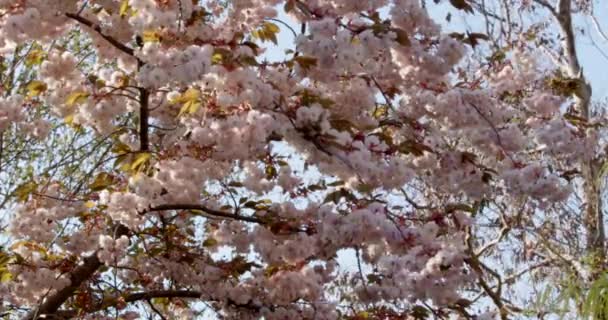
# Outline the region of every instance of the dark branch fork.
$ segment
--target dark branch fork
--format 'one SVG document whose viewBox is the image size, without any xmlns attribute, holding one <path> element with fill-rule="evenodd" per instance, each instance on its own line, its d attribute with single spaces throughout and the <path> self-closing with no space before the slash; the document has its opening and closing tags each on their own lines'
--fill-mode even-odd
<svg viewBox="0 0 608 320">
<path fill-rule="evenodd" d="M 139 127 L 140 147 L 140 151 L 144 152 L 149 151 L 149 93 L 148 89 L 141 87 L 139 88 L 140 116 Z M 137 60 L 138 68 L 141 68 L 145 63 L 137 57 L 135 55 L 135 50 L 112 37 L 104 34 L 100 26 L 85 18 L 77 14 L 69 13 L 65 13 L 66 17 L 74 20 L 83 25 L 92 29 L 104 39 L 110 43 L 113 47 Z"/>
</svg>

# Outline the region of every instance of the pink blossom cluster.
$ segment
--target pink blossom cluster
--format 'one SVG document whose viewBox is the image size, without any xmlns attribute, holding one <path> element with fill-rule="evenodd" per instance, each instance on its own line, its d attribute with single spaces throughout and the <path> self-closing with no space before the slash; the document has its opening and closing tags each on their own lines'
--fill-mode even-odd
<svg viewBox="0 0 608 320">
<path fill-rule="evenodd" d="M 35 137 L 44 138 L 51 128 L 47 121 L 30 121 L 26 100 L 47 105 L 55 119 L 86 130 L 87 134 L 112 140 L 111 157 L 94 169 L 87 180 L 104 173 L 112 180 L 104 185 L 85 184 L 74 194 L 62 187 L 42 188 L 16 207 L 9 232 L 15 240 L 28 242 L 14 250 L 25 262 L 10 270 L 14 278 L 0 289 L 8 302 L 34 309 L 46 292 L 69 286 L 68 273 L 85 257 L 95 257 L 109 272 L 95 270 L 80 287 L 91 286 L 91 297 L 96 299 L 116 289 L 94 287 L 113 270 L 124 292 L 188 288 L 229 318 L 250 319 L 337 319 L 349 310 L 337 304 L 348 297 L 356 306 L 398 303 L 410 307 L 426 301 L 441 309 L 458 301 L 462 288 L 473 279 L 472 270 L 466 268 L 465 228 L 475 223 L 467 209 L 487 197 L 514 199 L 526 195 L 537 203 L 564 201 L 571 192 L 566 180 L 549 168 L 556 161 L 584 158 L 595 138 L 592 129 L 581 128 L 564 117 L 563 99 L 541 85 L 543 74 L 530 54 L 519 52 L 496 70 L 481 66 L 471 81 L 458 81 L 456 70 L 468 51 L 465 44 L 444 33 L 417 0 L 317 0 L 307 1 L 253 0 L 233 1 L 224 8 L 219 1 L 104 0 L 86 1 L 0 0 L 0 46 L 4 49 L 33 40 L 49 50 L 35 75 L 47 88 L 35 96 L 0 98 L 0 132 L 19 121 Z M 291 49 L 280 61 L 266 62 L 263 46 L 273 42 L 279 24 L 270 24 L 284 6 L 295 22 L 307 25 L 303 33 L 295 35 Z M 91 43 L 91 56 L 52 44 L 55 38 L 67 38 L 75 31 Z M 354 250 L 367 271 L 350 272 L 336 257 L 345 250 Z M 424 189 L 418 197 L 431 203 L 428 207 L 412 205 L 403 192 L 415 187 Z M 283 147 L 295 151 L 289 161 L 277 156 Z M 324 179 L 323 185 L 310 183 L 313 168 Z M 344 287 L 343 276 L 353 280 L 347 294 L 335 288 Z M 174 307 L 175 318 L 190 317 L 189 311 Z M 463 202 L 459 208 L 447 210 L 454 201 Z M 136 312 L 122 315 L 135 319 Z"/>
</svg>

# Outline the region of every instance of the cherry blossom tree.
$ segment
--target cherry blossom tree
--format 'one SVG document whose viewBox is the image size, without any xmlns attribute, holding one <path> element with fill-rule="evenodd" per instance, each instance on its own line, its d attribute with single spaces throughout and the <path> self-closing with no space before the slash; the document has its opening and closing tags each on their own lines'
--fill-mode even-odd
<svg viewBox="0 0 608 320">
<path fill-rule="evenodd" d="M 502 39 L 494 33 L 449 33 L 429 14 L 429 3 L 412 0 L 243 0 L 239 1 L 137 0 L 0 0 L 0 109 L 2 202 L 7 240 L 0 254 L 0 304 L 6 318 L 39 319 L 190 319 L 200 317 L 239 319 L 418 319 L 436 318 L 501 319 L 524 316 L 524 310 L 505 296 L 501 286 L 519 279 L 520 272 L 503 278 L 488 261 L 506 242 L 512 252 L 531 251 L 528 241 L 506 241 L 512 229 L 523 229 L 575 202 L 582 189 L 589 249 L 603 260 L 603 228 L 588 216 L 600 213 L 599 184 L 588 185 L 602 147 L 601 118 L 590 115 L 591 94 L 577 61 L 568 59 L 568 68 L 540 58 L 542 48 L 525 35 L 505 30 L 510 37 L 504 50 L 489 50 Z M 547 241 L 544 259 L 523 260 L 524 273 L 566 260 L 568 267 L 593 280 L 597 271 L 548 243 L 568 234 L 558 234 Z M 560 0 L 560 7 L 546 3 L 565 35 L 567 54 L 576 49 L 567 38 L 572 34 L 570 1 Z M 453 9 L 503 21 L 508 18 L 465 0 L 450 0 Z M 475 59 L 479 42 L 486 42 L 489 59 Z M 557 229 L 536 228 L 533 233 L 537 240 Z M 280 58 L 270 59 L 269 51 L 280 51 Z M 484 223 L 497 230 L 484 231 Z"/>
<path fill-rule="evenodd" d="M 598 137 L 590 148 L 591 156 L 561 167 L 563 177 L 570 182 L 573 192 L 566 202 L 556 203 L 525 215 L 509 216 L 504 209 L 494 213 L 487 211 L 477 219 L 477 230 L 470 234 L 479 241 L 490 240 L 491 247 L 484 247 L 484 254 L 480 257 L 491 270 L 485 270 L 492 290 L 476 296 L 495 296 L 519 306 L 522 313 L 532 317 L 544 318 L 554 314 L 576 318 L 592 314 L 595 319 L 603 319 L 605 312 L 606 265 L 604 224 L 606 163 L 605 158 L 605 103 L 597 100 L 603 95 L 600 83 L 590 81 L 599 74 L 589 60 L 591 54 L 605 59 L 605 43 L 607 39 L 604 24 L 597 14 L 605 8 L 605 3 L 598 1 L 474 1 L 466 2 L 468 10 L 465 19 L 476 25 L 465 33 L 457 34 L 476 46 L 474 58 L 480 64 L 489 63 L 500 64 L 509 63 L 508 53 L 523 45 L 537 49 L 537 54 L 557 69 L 545 80 L 555 94 L 568 99 L 562 107 L 568 122 Z M 474 70 L 477 65 L 472 63 L 469 70 Z M 481 228 L 480 219 L 486 221 Z M 448 14 L 447 21 L 454 18 Z"/>
</svg>

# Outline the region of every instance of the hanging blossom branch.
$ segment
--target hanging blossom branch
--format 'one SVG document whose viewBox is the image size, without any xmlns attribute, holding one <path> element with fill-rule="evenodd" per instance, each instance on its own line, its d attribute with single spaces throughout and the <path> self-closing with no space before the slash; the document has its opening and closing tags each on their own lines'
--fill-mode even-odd
<svg viewBox="0 0 608 320">
<path fill-rule="evenodd" d="M 70 18 L 92 29 L 116 48 L 124 53 L 128 54 L 130 56 L 135 57 L 134 53 L 134 49 L 131 48 L 110 36 L 104 34 L 100 26 L 81 16 L 76 14 L 70 13 L 65 13 L 66 17 Z M 138 62 L 140 60 L 137 58 Z"/>
</svg>

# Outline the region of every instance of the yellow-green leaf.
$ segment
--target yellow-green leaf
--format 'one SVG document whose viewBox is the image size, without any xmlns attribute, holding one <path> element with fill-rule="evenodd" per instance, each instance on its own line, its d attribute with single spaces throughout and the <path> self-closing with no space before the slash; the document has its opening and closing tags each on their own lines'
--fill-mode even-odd
<svg viewBox="0 0 608 320">
<path fill-rule="evenodd" d="M 45 55 L 43 50 L 39 49 L 34 49 L 27 55 L 24 62 L 26 66 L 31 67 L 36 65 L 40 65 L 44 60 Z"/>
<path fill-rule="evenodd" d="M 198 100 L 201 96 L 201 94 L 200 90 L 194 88 L 190 88 L 185 92 L 177 99 L 176 98 L 176 103 L 184 103 L 186 102 Z"/>
<path fill-rule="evenodd" d="M 125 154 L 120 154 L 122 155 L 118 156 L 114 162 L 113 167 L 116 168 L 117 168 L 122 171 L 129 171 L 130 167 L 130 163 L 126 162 L 128 158 L 129 157 Z"/>
<path fill-rule="evenodd" d="M 9 282 L 13 277 L 11 273 L 9 272 L 7 268 L 3 267 L 4 268 L 0 268 L 0 283 L 2 283 Z"/>
<path fill-rule="evenodd" d="M 31 193 L 32 193 L 37 190 L 38 185 L 34 182 L 28 182 L 24 184 L 23 184 L 17 188 L 14 192 L 15 195 L 19 201 L 23 202 L 27 201 Z"/>
<path fill-rule="evenodd" d="M 119 141 L 113 145 L 113 146 L 111 150 L 112 152 L 120 155 L 121 154 L 125 154 L 131 152 L 131 148 L 127 145 Z"/>
<path fill-rule="evenodd" d="M 27 86 L 28 96 L 32 97 L 37 96 L 38 96 L 47 90 L 47 86 L 44 82 L 36 80 L 32 80 Z"/>
<path fill-rule="evenodd" d="M 387 116 L 388 114 L 389 109 L 388 105 L 378 105 L 373 112 L 373 117 L 377 119 L 379 119 Z"/>
<path fill-rule="evenodd" d="M 196 113 L 201 106 L 201 103 L 197 101 L 189 101 L 185 103 L 184 103 L 181 109 L 180 108 L 179 116 L 186 114 L 192 114 Z"/>
<path fill-rule="evenodd" d="M 142 37 L 144 42 L 160 42 L 161 38 L 160 34 L 156 31 L 144 31 Z"/>
<path fill-rule="evenodd" d="M 212 64 L 222 64 L 231 60 L 231 51 L 227 49 L 223 48 L 215 48 L 211 60 Z"/>
<path fill-rule="evenodd" d="M 5 252 L 1 251 L 3 249 L 0 249 L 0 263 L 0 267 L 4 267 L 7 263 L 8 264 L 11 259 L 11 257 Z"/>
<path fill-rule="evenodd" d="M 128 13 L 131 8 L 131 7 L 128 0 L 123 0 L 120 7 L 119 12 L 120 17 L 123 17 L 127 16 Z"/>
<path fill-rule="evenodd" d="M 70 114 L 68 115 L 64 118 L 64 122 L 68 125 L 73 126 L 74 124 L 74 114 Z"/>
<path fill-rule="evenodd" d="M 81 91 L 77 91 L 72 93 L 67 97 L 66 101 L 66 105 L 69 107 L 85 102 L 89 95 L 87 92 Z"/>
<path fill-rule="evenodd" d="M 217 245 L 218 243 L 218 241 L 216 239 L 212 238 L 208 238 L 202 243 L 203 247 L 212 247 Z"/>
<path fill-rule="evenodd" d="M 20 247 L 25 247 L 33 251 L 36 251 L 40 253 L 44 256 L 47 256 L 47 249 L 43 246 L 33 241 L 23 240 L 15 242 L 11 246 L 11 250 L 15 250 Z"/>
<path fill-rule="evenodd" d="M 118 78 L 117 86 L 120 88 L 123 88 L 129 85 L 130 81 L 129 77 L 125 75 L 123 75 Z"/>
<path fill-rule="evenodd" d="M 298 56 L 293 59 L 300 65 L 301 68 L 306 70 L 312 68 L 312 67 L 317 65 L 317 59 L 313 57 L 307 56 Z"/>
<path fill-rule="evenodd" d="M 280 31 L 280 30 L 279 26 L 271 22 L 264 22 L 264 24 L 258 30 L 254 30 L 251 34 L 253 38 L 257 38 L 263 41 L 271 41 L 276 44 L 278 43 L 277 36 L 277 35 Z"/>
<path fill-rule="evenodd" d="M 151 154 L 146 152 L 141 153 L 137 154 L 134 160 L 131 164 L 130 169 L 137 172 L 142 171 L 147 164 L 150 160 L 151 156 Z"/>
<path fill-rule="evenodd" d="M 102 172 L 95 177 L 94 181 L 90 184 L 89 183 L 89 188 L 93 191 L 100 191 L 106 189 L 106 188 L 114 183 L 114 177 L 108 173 Z"/>
<path fill-rule="evenodd" d="M 403 46 L 408 46 L 411 44 L 410 41 L 408 34 L 405 30 L 398 28 L 393 29 L 393 30 L 396 34 L 396 42 L 402 45 Z"/>
<path fill-rule="evenodd" d="M 273 33 L 279 33 L 280 31 L 280 30 L 279 26 L 271 22 L 265 22 L 263 27 L 265 31 Z"/>
<path fill-rule="evenodd" d="M 201 101 L 201 91 L 194 88 L 190 88 L 184 93 L 180 96 L 172 101 L 170 102 L 174 103 L 183 103 L 179 113 L 179 116 L 186 114 L 192 114 L 198 111 L 202 104 Z"/>
</svg>

